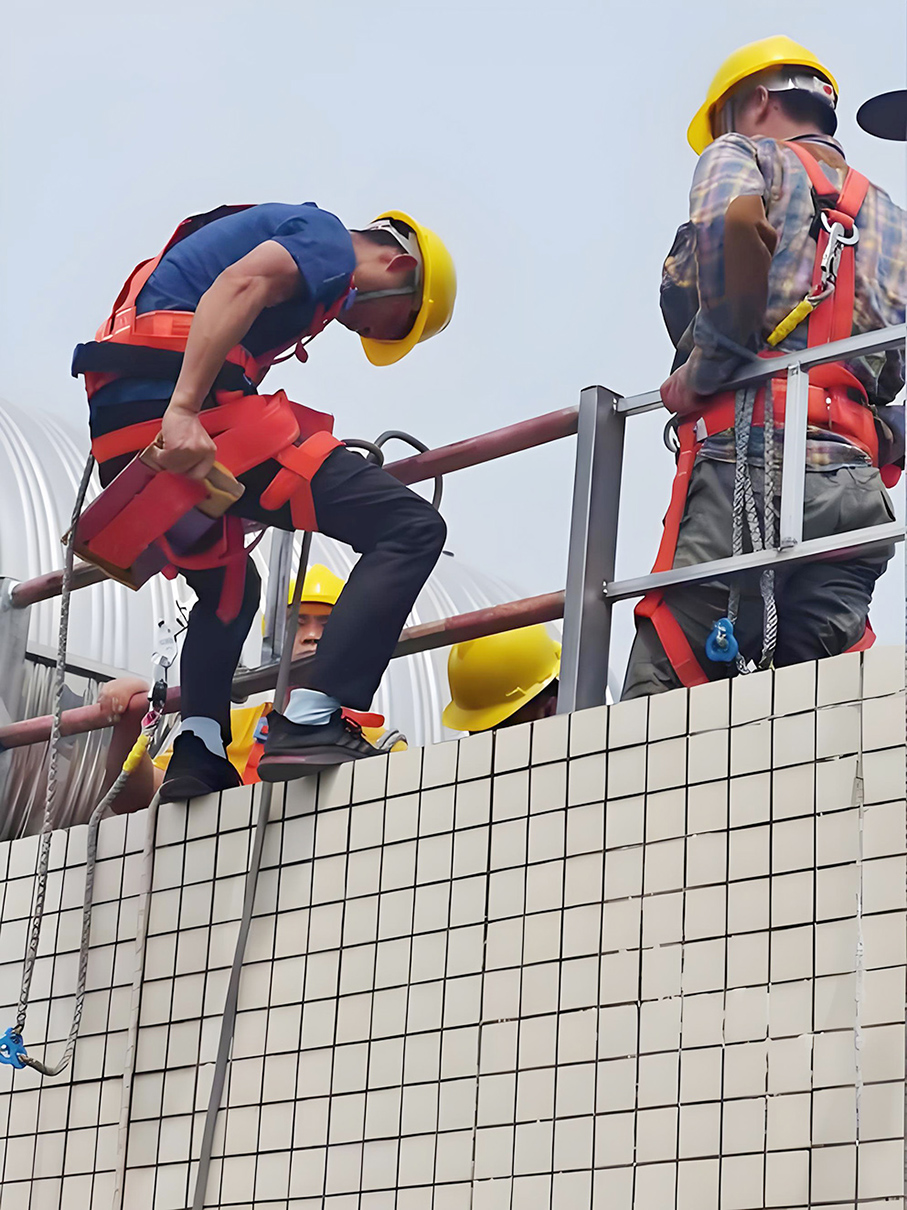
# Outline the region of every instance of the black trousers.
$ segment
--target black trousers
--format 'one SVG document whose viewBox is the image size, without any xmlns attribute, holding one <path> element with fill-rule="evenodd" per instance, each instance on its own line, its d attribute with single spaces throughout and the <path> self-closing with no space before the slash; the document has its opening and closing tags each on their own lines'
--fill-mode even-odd
<svg viewBox="0 0 907 1210">
<path fill-rule="evenodd" d="M 776 571 L 778 634 L 773 662 L 776 668 L 844 653 L 863 636 L 875 583 L 894 552 L 890 549 L 860 558 L 810 563 Z M 806 473 L 803 535 L 805 540 L 893 521 L 894 512 L 878 471 L 868 465 Z M 678 568 L 732 555 L 733 464 L 699 458 L 694 467 L 673 565 Z M 663 599 L 682 629 L 705 675 L 712 681 L 735 675 L 735 665 L 709 661 L 704 647 L 714 622 L 727 614 L 729 585 L 720 581 L 704 581 L 667 590 Z M 672 690 L 681 684 L 650 620 L 638 617 L 621 700 Z M 740 610 L 735 630 L 744 657 L 758 661 L 762 651 L 763 611 L 758 572 L 739 576 L 741 588 Z M 752 468 L 754 490 L 760 514 L 764 506 L 762 468 Z M 775 495 L 774 509 L 779 512 L 781 495 Z M 751 549 L 746 535 L 745 550 Z"/>
<path fill-rule="evenodd" d="M 446 537 L 446 522 L 428 502 L 358 454 L 341 446 L 330 454 L 311 482 L 319 531 L 352 546 L 361 556 L 328 620 L 316 653 L 308 662 L 302 684 L 337 698 L 344 706 L 367 711 L 414 602 L 437 561 Z M 191 612 L 181 657 L 182 716 L 204 716 L 217 720 L 227 743 L 230 738 L 231 684 L 243 646 L 260 603 L 260 579 L 251 558 L 247 557 L 245 590 L 239 615 L 227 625 L 216 616 L 225 572 L 220 568 L 183 573 L 199 599 Z M 240 477 L 247 491 L 230 512 L 279 528 L 293 530 L 289 506 L 274 511 L 262 509 L 259 497 L 280 465 L 269 461 Z M 102 482 L 108 482 L 128 458 L 102 465 Z"/>
</svg>

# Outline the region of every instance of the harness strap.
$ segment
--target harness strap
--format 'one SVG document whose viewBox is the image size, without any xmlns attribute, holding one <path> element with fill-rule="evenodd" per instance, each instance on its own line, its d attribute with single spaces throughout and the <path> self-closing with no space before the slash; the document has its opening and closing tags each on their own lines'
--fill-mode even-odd
<svg viewBox="0 0 907 1210">
<path fill-rule="evenodd" d="M 259 445 L 272 445 L 275 450 L 299 437 L 299 427 L 293 407 L 283 391 L 271 396 L 238 396 L 201 411 L 198 417 L 205 430 L 215 438 L 241 425 L 243 432 L 259 430 Z M 145 448 L 155 440 L 161 428 L 161 418 L 153 418 L 95 437 L 92 442 L 92 452 L 99 463 L 127 454 L 134 454 Z M 272 456 L 269 452 L 260 460 Z M 232 473 L 238 473 L 230 466 Z"/>
<path fill-rule="evenodd" d="M 116 321 L 121 314 L 129 310 L 133 311 L 139 294 L 166 254 L 172 247 L 202 227 L 216 220 L 251 208 L 253 204 L 224 205 L 203 214 L 188 217 L 180 223 L 160 253 L 139 263 L 128 277 L 115 301 L 110 315 L 99 330 L 97 339 L 101 340 L 113 333 Z"/>
<path fill-rule="evenodd" d="M 331 452 L 343 443 L 326 430 L 316 433 L 298 445 L 289 445 L 276 456 L 282 467 L 261 496 L 262 507 L 271 510 L 277 509 L 290 502 L 293 524 L 295 529 L 306 531 L 317 531 L 317 522 L 311 488 L 312 479 Z"/>
<path fill-rule="evenodd" d="M 814 347 L 852 335 L 855 286 L 855 251 L 852 244 L 842 250 L 835 288 L 830 298 L 819 304 L 808 319 L 808 347 Z M 818 209 L 827 211 L 830 219 L 841 223 L 850 232 L 862 206 L 869 186 L 868 178 L 850 167 L 840 192 L 833 185 L 814 156 L 803 147 L 795 143 L 786 143 L 800 161 L 810 180 Z M 817 246 L 813 277 L 813 291 L 819 290 L 822 260 L 829 241 L 829 232 L 821 226 L 817 233 Z"/>
</svg>

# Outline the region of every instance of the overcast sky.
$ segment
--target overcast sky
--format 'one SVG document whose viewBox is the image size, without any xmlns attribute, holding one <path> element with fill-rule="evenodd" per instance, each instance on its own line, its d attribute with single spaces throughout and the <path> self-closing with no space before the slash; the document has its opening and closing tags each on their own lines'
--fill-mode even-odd
<svg viewBox="0 0 907 1210">
<path fill-rule="evenodd" d="M 314 201 L 356 227 L 389 206 L 407 210 L 443 235 L 456 259 L 461 286 L 450 329 L 393 368 L 372 368 L 352 334 L 334 324 L 311 348 L 309 364 L 278 367 L 267 384 L 337 416 L 338 435 L 371 437 L 389 427 L 407 428 L 434 446 L 575 403 L 580 387 L 597 381 L 627 395 L 657 386 L 669 369 L 671 350 L 657 309 L 660 265 L 685 212 L 695 157 L 685 142 L 686 127 L 722 58 L 741 43 L 782 31 L 810 46 L 836 73 L 841 87 L 840 134 L 851 162 L 905 203 L 904 148 L 872 140 L 856 128 L 853 115 L 866 96 L 905 84 L 904 0 L 873 0 L 871 22 L 841 0 L 732 4 L 561 0 L 451 3 L 159 0 L 152 5 L 57 2 L 6 6 L 0 101 L 2 131 L 0 309 L 0 396 L 66 417 L 87 436 L 84 394 L 67 370 L 73 344 L 91 337 L 132 265 L 159 249 L 181 218 L 225 202 Z M 451 548 L 465 560 L 534 593 L 563 587 L 574 450 L 570 440 L 451 478 L 444 493 Z M 619 573 L 648 571 L 669 491 L 672 463 L 659 438 L 664 416 L 629 422 Z M 872 615 L 883 642 L 903 642 L 901 557 Z M 618 629 L 616 660 L 623 660 L 631 630 L 625 620 Z"/>
</svg>

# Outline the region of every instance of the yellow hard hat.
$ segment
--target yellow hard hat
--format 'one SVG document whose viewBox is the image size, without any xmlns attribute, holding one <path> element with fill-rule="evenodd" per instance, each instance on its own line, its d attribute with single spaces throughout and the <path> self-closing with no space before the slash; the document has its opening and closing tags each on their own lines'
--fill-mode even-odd
<svg viewBox="0 0 907 1210">
<path fill-rule="evenodd" d="M 324 565 L 316 563 L 308 569 L 304 582 L 300 605 L 319 604 L 331 607 L 335 605 L 346 582 Z M 288 604 L 292 604 L 296 583 L 294 578 L 289 585 Z"/>
<path fill-rule="evenodd" d="M 451 648 L 448 663 L 448 676 L 452 700 L 443 711 L 442 722 L 449 728 L 474 732 L 486 730 L 504 721 L 537 695 L 559 674 L 562 645 L 553 639 L 544 625 L 539 624 L 460 643 Z"/>
<path fill-rule="evenodd" d="M 713 115 L 736 86 L 744 80 L 772 67 L 804 67 L 822 76 L 833 86 L 836 99 L 838 92 L 837 81 L 825 65 L 821 63 L 811 51 L 784 35 L 776 35 L 746 45 L 736 50 L 722 64 L 711 83 L 704 103 L 697 112 L 689 126 L 687 135 L 690 145 L 697 154 L 701 154 L 714 138 L 711 122 Z"/>
<path fill-rule="evenodd" d="M 414 230 L 422 264 L 422 299 L 419 311 L 409 332 L 400 340 L 379 340 L 361 336 L 362 344 L 367 358 L 373 365 L 380 366 L 392 364 L 400 360 L 418 343 L 434 336 L 447 326 L 452 316 L 456 295 L 456 273 L 452 258 L 444 244 L 435 232 L 421 225 L 401 211 L 390 210 L 381 214 L 373 222 L 377 224 L 384 220 L 396 220 L 406 224 Z"/>
</svg>

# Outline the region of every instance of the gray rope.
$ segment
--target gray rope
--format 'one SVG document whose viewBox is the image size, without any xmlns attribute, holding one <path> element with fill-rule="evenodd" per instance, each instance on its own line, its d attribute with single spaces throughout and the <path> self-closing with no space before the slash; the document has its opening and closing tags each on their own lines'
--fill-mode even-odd
<svg viewBox="0 0 907 1210">
<path fill-rule="evenodd" d="M 130 1019 L 127 1034 L 119 1121 L 115 1177 L 114 1210 L 123 1210 L 130 1120 L 137 1051 L 142 988 L 144 976 L 154 863 L 154 847 L 160 795 L 159 789 L 154 795 L 148 807 L 142 857 L 142 878 L 136 924 L 135 961 L 131 993 Z"/>
<path fill-rule="evenodd" d="M 30 933 L 24 964 L 15 1031 L 19 1038 L 23 1037 L 28 1012 L 30 991 L 38 950 L 45 907 L 50 847 L 55 817 L 58 758 L 65 679 L 69 615 L 76 529 L 94 466 L 94 457 L 89 455 L 78 490 L 67 538 L 61 592 L 61 605 L 54 687 L 54 701 L 45 804 Z M 27 1055 L 22 1056 L 23 1063 L 45 1076 L 54 1077 L 66 1069 L 71 1061 L 81 1024 L 87 980 L 92 909 L 100 821 L 129 779 L 130 773 L 123 768 L 92 814 L 88 826 L 86 842 L 86 868 L 77 980 L 72 1021 L 62 1057 L 54 1066 Z M 142 727 L 142 734 L 152 736 L 156 728 L 156 721 Z"/>
<path fill-rule="evenodd" d="M 60 1074 L 69 1064 L 72 1058 L 80 1027 L 83 1010 L 89 959 L 89 944 L 98 843 L 99 828 L 101 820 L 130 777 L 130 773 L 123 769 L 91 815 L 87 829 L 85 887 L 83 904 L 78 973 L 72 1022 L 63 1055 L 56 1065 L 50 1066 L 30 1056 L 23 1056 L 23 1062 L 44 1076 L 53 1077 Z M 153 734 L 155 724 L 141 730 L 143 734 Z"/>
<path fill-rule="evenodd" d="M 233 1039 L 241 975 L 261 865 L 266 829 L 270 813 L 273 783 L 261 783 L 262 790 L 249 867 L 244 888 L 243 908 L 223 1011 L 214 1073 L 207 1107 L 191 1210 L 204 1210 L 217 1119 L 223 1096 Z M 288 611 L 274 698 L 275 707 L 282 708 L 289 685 L 294 637 L 298 622 L 299 610 L 312 539 L 311 533 L 306 531 L 303 537 L 292 602 Z"/>
<path fill-rule="evenodd" d="M 21 1040 L 26 1023 L 31 985 L 36 961 L 45 906 L 51 840 L 54 823 L 54 807 L 56 794 L 59 746 L 66 665 L 66 653 L 75 543 L 75 532 L 94 466 L 94 457 L 90 454 L 86 462 L 72 514 L 70 529 L 67 538 L 63 571 L 57 657 L 55 668 L 53 714 L 44 813 L 36 875 L 36 882 L 30 932 L 24 963 L 15 1030 Z M 34 1062 L 27 1060 L 33 1067 Z"/>
<path fill-rule="evenodd" d="M 744 521 L 748 530 L 752 551 L 759 551 L 775 547 L 776 535 L 774 504 L 776 472 L 774 415 L 771 381 L 765 385 L 763 426 L 764 502 L 761 522 L 755 498 L 749 461 L 749 450 L 755 401 L 759 386 L 744 387 L 735 393 L 735 468 L 732 513 L 732 553 L 736 558 L 744 554 Z M 757 669 L 770 668 L 776 646 L 778 625 L 774 569 L 765 569 L 760 576 L 760 590 L 763 602 L 763 645 Z M 739 612 L 740 598 L 739 581 L 734 580 L 729 590 L 728 617 L 732 624 L 736 623 Z M 744 656 L 738 652 L 736 664 L 739 673 L 746 674 L 750 669 Z"/>
<path fill-rule="evenodd" d="M 776 520 L 774 507 L 776 468 L 775 430 L 772 383 L 770 378 L 765 382 L 763 431 L 764 441 L 764 502 L 763 507 L 764 541 L 763 549 L 775 548 L 776 542 Z M 760 578 L 760 589 L 763 601 L 763 647 L 758 669 L 766 669 L 771 666 L 777 642 L 778 619 L 775 592 L 775 570 L 767 567 L 762 572 Z"/>
</svg>

